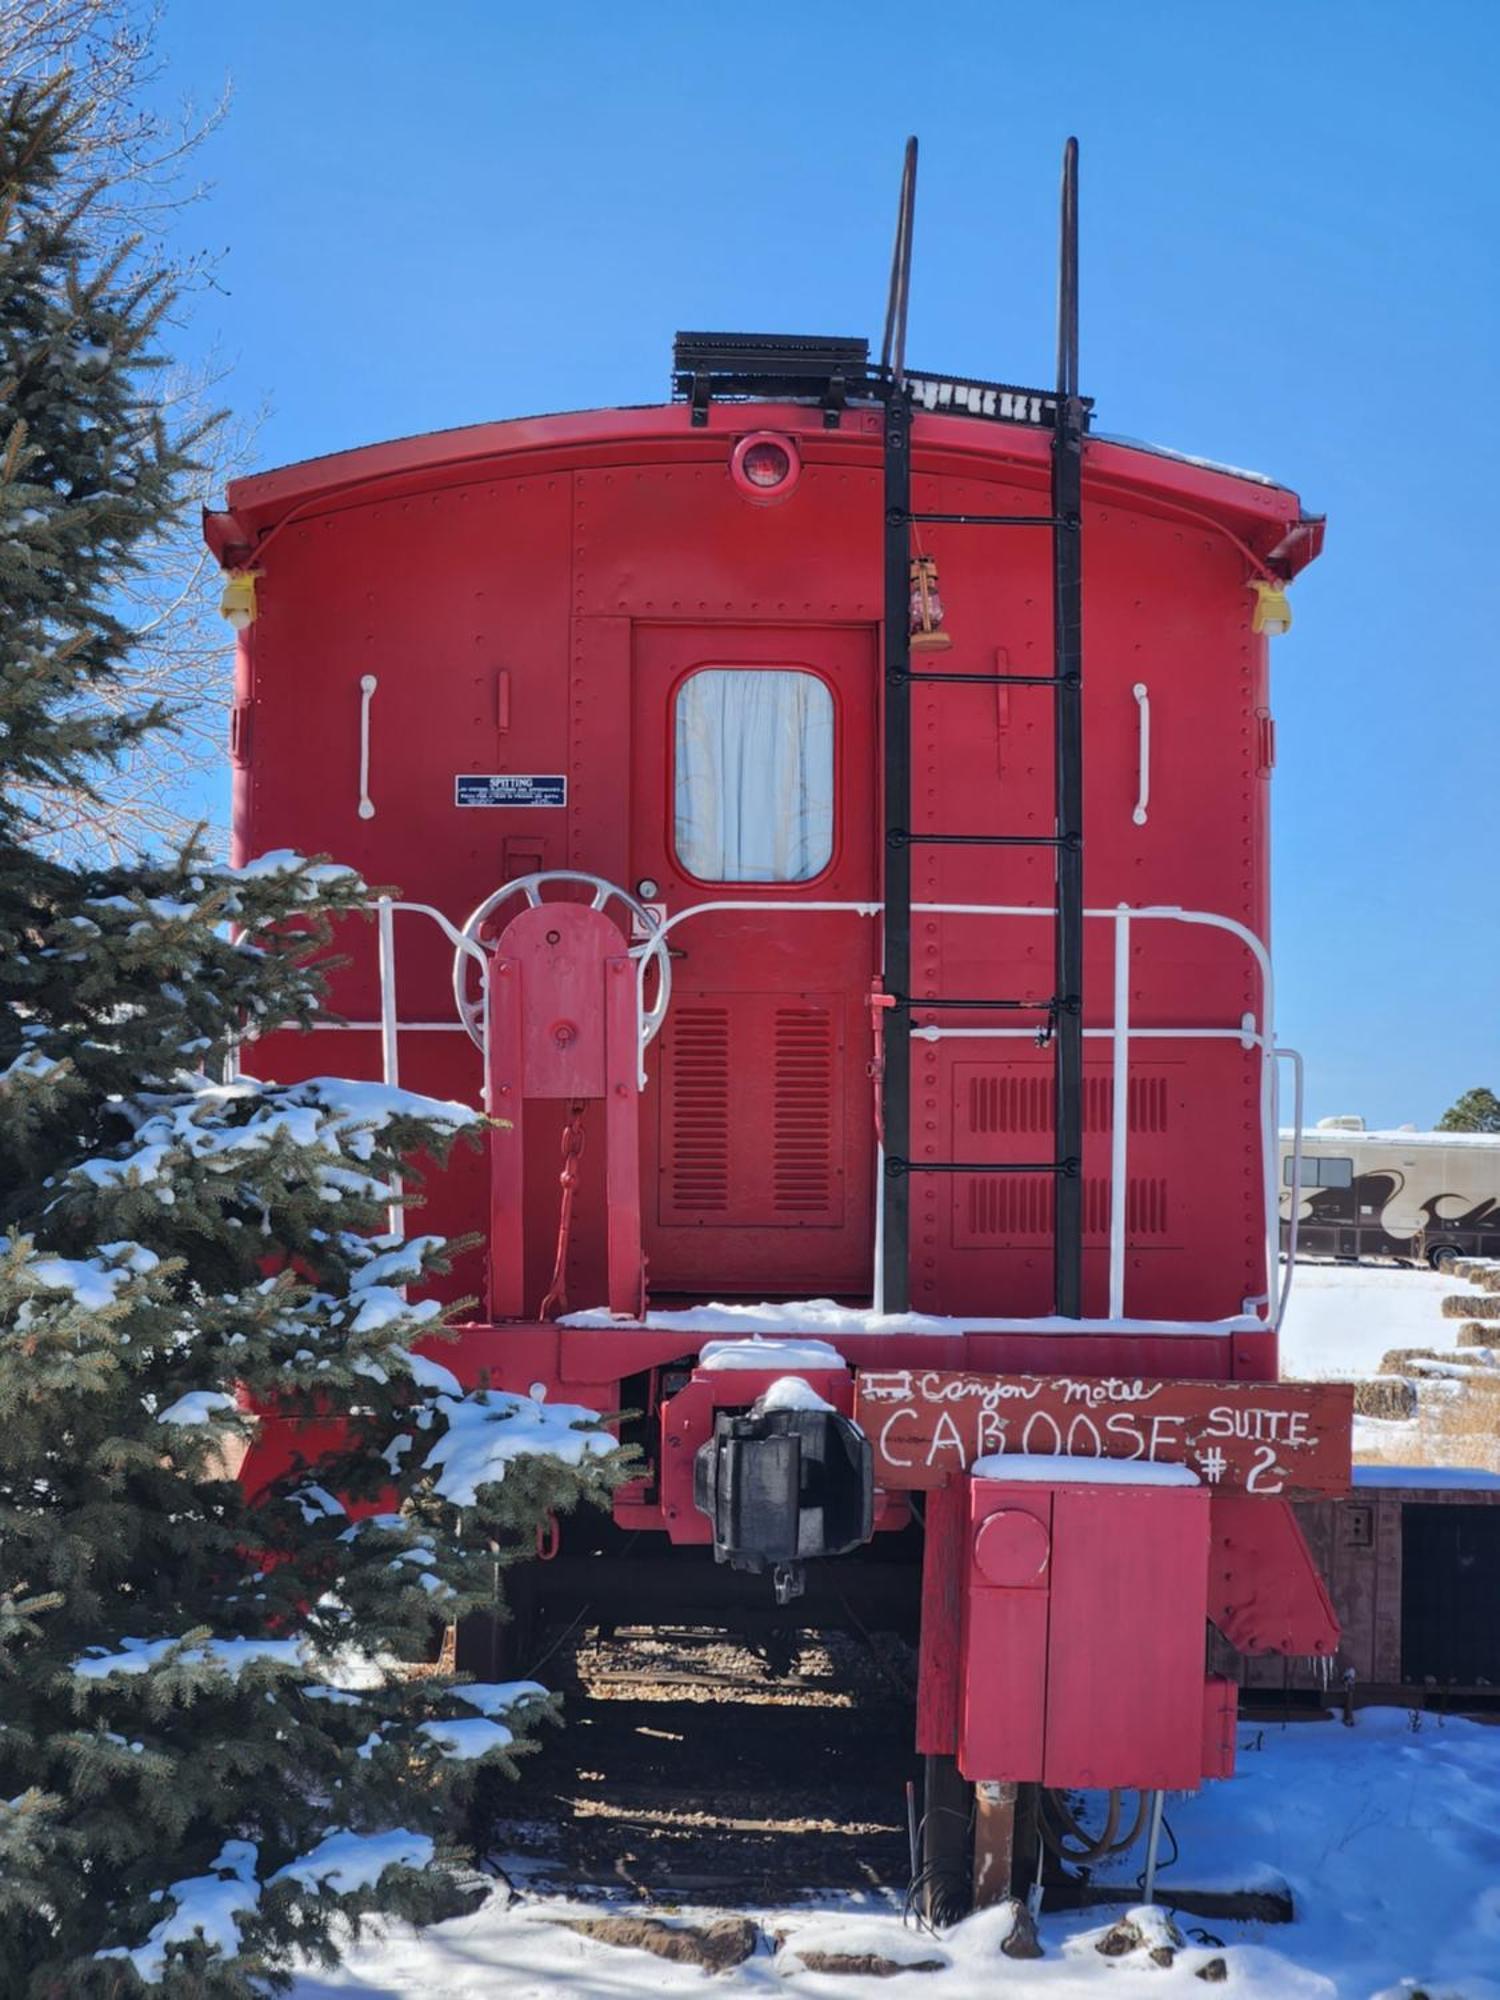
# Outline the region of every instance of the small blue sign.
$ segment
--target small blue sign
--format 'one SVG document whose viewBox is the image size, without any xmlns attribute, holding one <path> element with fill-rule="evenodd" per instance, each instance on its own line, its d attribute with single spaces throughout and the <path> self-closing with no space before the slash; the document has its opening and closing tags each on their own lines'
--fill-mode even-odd
<svg viewBox="0 0 1500 2000">
<path fill-rule="evenodd" d="M 567 802 L 567 779 L 565 775 L 475 774 L 458 774 L 455 778 L 455 804 L 459 807 L 565 807 Z"/>
</svg>

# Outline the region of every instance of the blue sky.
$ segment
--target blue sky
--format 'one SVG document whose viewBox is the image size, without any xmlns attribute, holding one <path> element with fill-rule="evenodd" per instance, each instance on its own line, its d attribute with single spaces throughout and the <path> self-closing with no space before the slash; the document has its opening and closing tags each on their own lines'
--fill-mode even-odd
<svg viewBox="0 0 1500 2000">
<path fill-rule="evenodd" d="M 180 223 L 183 245 L 223 253 L 186 338 L 232 363 L 226 392 L 241 411 L 267 405 L 257 453 L 264 464 L 484 418 L 659 398 L 675 327 L 755 325 L 877 335 L 901 142 L 911 129 L 924 141 L 910 351 L 930 366 L 1025 381 L 1049 374 L 1057 154 L 1069 130 L 1083 142 L 1083 375 L 1103 427 L 1273 472 L 1331 517 L 1326 555 L 1295 587 L 1296 627 L 1272 655 L 1277 719 L 1275 927 L 1281 1034 L 1309 1057 L 1311 1115 L 1360 1110 L 1372 1122 L 1430 1121 L 1467 1085 L 1500 1082 L 1500 926 L 1491 843 L 1500 740 L 1496 694 L 1497 190 L 1489 132 L 1500 59 L 1500 11 L 1488 0 L 1277 0 L 1255 7 L 1153 0 L 833 5 L 501 0 L 260 0 L 251 13 L 168 0 L 163 35 L 168 90 L 210 101 L 229 78 L 234 108 L 202 158 L 213 192 Z"/>
</svg>

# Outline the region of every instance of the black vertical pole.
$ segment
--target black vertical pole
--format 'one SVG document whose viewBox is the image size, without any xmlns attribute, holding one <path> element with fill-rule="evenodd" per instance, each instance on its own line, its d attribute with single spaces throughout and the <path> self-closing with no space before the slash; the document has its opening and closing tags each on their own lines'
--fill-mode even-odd
<svg viewBox="0 0 1500 2000">
<path fill-rule="evenodd" d="M 909 608 L 910 406 L 903 388 L 891 383 L 885 413 L 884 485 L 885 517 L 884 779 L 886 840 L 884 852 L 883 977 L 885 992 L 905 997 L 911 993 L 911 849 L 905 837 L 910 827 L 911 711 L 909 672 Z M 910 1009 L 903 1004 L 886 1011 L 882 1097 L 885 1156 L 883 1187 L 883 1310 L 903 1313 L 909 1306 L 910 1114 Z"/>
<path fill-rule="evenodd" d="M 1065 148 L 1062 182 L 1058 311 L 1057 408 L 1052 451 L 1054 666 L 1056 829 L 1059 839 L 1056 874 L 1055 989 L 1058 1005 L 1055 1036 L 1055 1125 L 1057 1156 L 1054 1251 L 1056 1312 L 1072 1319 L 1082 1315 L 1083 1151 L 1083 799 L 1081 645 L 1081 517 L 1084 410 L 1078 389 L 1077 140 L 1070 137 Z"/>
<path fill-rule="evenodd" d="M 913 223 L 918 142 L 914 136 L 907 140 L 904 157 L 881 359 L 881 371 L 893 371 L 897 378 L 903 377 L 908 294 L 911 259 L 911 232 Z"/>
<path fill-rule="evenodd" d="M 910 588 L 910 404 L 903 384 L 918 145 L 913 137 L 906 146 L 882 362 L 887 367 L 883 457 L 884 659 L 883 668 L 884 769 L 883 978 L 885 992 L 906 998 L 911 992 L 911 850 L 906 838 L 911 826 L 911 722 L 909 620 Z M 885 1011 L 882 1097 L 885 1167 L 879 1194 L 882 1207 L 882 1302 L 885 1312 L 903 1312 L 909 1307 L 910 1149 L 910 1012 L 904 1004 Z"/>
</svg>

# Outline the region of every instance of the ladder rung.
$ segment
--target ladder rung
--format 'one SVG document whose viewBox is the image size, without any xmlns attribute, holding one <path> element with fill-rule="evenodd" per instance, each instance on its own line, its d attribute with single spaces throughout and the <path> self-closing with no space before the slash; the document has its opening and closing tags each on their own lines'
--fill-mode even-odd
<svg viewBox="0 0 1500 2000">
<path fill-rule="evenodd" d="M 977 525 L 1011 527 L 1040 527 L 1058 529 L 1077 527 L 1078 523 L 1072 519 L 1050 515 L 977 514 L 938 512 L 912 512 L 904 515 L 896 514 L 893 518 L 915 525 Z"/>
<path fill-rule="evenodd" d="M 1076 852 L 1081 847 L 1081 836 L 1075 833 L 1047 836 L 916 833 L 897 828 L 887 830 L 887 844 L 894 847 L 920 845 L 1061 848 Z"/>
<path fill-rule="evenodd" d="M 896 995 L 891 997 L 891 1002 L 896 1008 L 911 1009 L 943 1009 L 958 1010 L 981 1009 L 1022 1011 L 1051 1014 L 1058 1012 L 1058 1003 L 1055 998 L 1040 1000 L 1027 1000 L 1007 998 L 928 998 Z"/>
<path fill-rule="evenodd" d="M 1049 1174 L 1071 1179 L 1078 1177 L 1080 1163 L 1075 1159 L 1041 1162 L 966 1162 L 912 1161 L 897 1157 L 888 1157 L 884 1164 L 887 1177 L 899 1178 L 916 1173 L 989 1174 Z"/>
<path fill-rule="evenodd" d="M 1075 674 L 1060 679 L 1054 675 L 1030 675 L 926 672 L 918 673 L 897 671 L 888 676 L 893 685 L 907 684 L 915 686 L 930 682 L 978 684 L 1002 686 L 1028 686 L 1076 689 L 1081 685 L 1081 677 Z"/>
</svg>

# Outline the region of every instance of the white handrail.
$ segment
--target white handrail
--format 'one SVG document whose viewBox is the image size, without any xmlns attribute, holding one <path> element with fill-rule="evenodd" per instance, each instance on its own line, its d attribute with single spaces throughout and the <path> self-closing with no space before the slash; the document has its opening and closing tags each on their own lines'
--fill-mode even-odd
<svg viewBox="0 0 1500 2000">
<path fill-rule="evenodd" d="M 1263 1159 L 1263 1202 L 1267 1223 L 1266 1292 L 1244 1301 L 1246 1308 L 1265 1306 L 1270 1316 L 1279 1284 L 1279 1225 L 1273 1233 L 1269 1219 L 1277 1215 L 1275 1082 L 1274 1075 L 1274 981 L 1268 949 L 1255 933 L 1237 920 L 1216 913 L 1188 910 L 1180 906 L 1154 905 L 1131 908 L 1131 919 L 1173 921 L 1221 930 L 1242 942 L 1255 959 L 1263 980 L 1259 1043 L 1262 1053 L 1260 1101 Z M 926 913 L 1054 917 L 1056 907 L 963 904 L 913 904 L 913 911 Z M 1117 910 L 1085 908 L 1084 917 L 1115 918 Z"/>
<path fill-rule="evenodd" d="M 1150 702 L 1147 684 L 1138 681 L 1133 687 L 1132 692 L 1138 707 L 1138 796 L 1132 815 L 1133 824 L 1143 826 L 1147 822 L 1150 793 L 1150 760 L 1151 738 Z"/>
<path fill-rule="evenodd" d="M 389 1086 L 399 1086 L 398 1024 L 393 905 L 390 898 L 382 897 L 377 900 L 377 935 L 383 1081 Z M 402 1177 L 398 1174 L 392 1177 L 393 1200 L 388 1210 L 388 1230 L 398 1240 L 404 1238 L 404 1211 L 402 1203 Z"/>
<path fill-rule="evenodd" d="M 883 1198 L 885 1148 L 878 1136 L 875 1151 L 875 1186 L 873 1244 L 872 1309 L 877 1315 L 885 1312 L 884 1267 L 885 1208 Z"/>
<path fill-rule="evenodd" d="M 483 1007 L 481 1052 L 483 1064 L 482 1101 L 489 1112 L 489 1012 L 487 1001 L 489 958 L 482 949 L 463 936 L 441 911 L 430 905 L 382 897 L 376 898 L 377 938 L 377 962 L 380 993 L 379 1022 L 314 1023 L 315 1026 L 365 1029 L 378 1026 L 381 1038 L 382 1080 L 392 1088 L 399 1087 L 399 1035 L 402 1029 L 427 1031 L 450 1024 L 404 1023 L 399 1019 L 394 918 L 397 913 L 419 914 L 435 922 L 454 948 L 468 952 L 478 961 L 487 1003 Z M 388 1209 L 388 1229 L 398 1239 L 404 1237 L 403 1183 L 400 1174 L 392 1176 L 393 1199 Z"/>
<path fill-rule="evenodd" d="M 383 1033 L 383 1020 L 314 1020 L 306 1025 L 310 1031 L 353 1031 Z M 396 1026 L 402 1032 L 438 1032 L 468 1034 L 463 1022 L 455 1021 L 414 1021 L 398 1020 Z"/>
<path fill-rule="evenodd" d="M 1129 1065 L 1130 1019 L 1130 911 L 1123 903 L 1116 914 L 1114 933 L 1114 1006 L 1112 1028 L 1112 1102 L 1108 1318 L 1123 1318 L 1128 1197 Z"/>
<path fill-rule="evenodd" d="M 1281 1287 L 1276 1151 L 1274 984 L 1269 951 L 1261 939 L 1243 923 L 1220 914 L 1167 905 L 1084 908 L 1084 918 L 1108 919 L 1116 926 L 1115 1023 L 1110 1028 L 1084 1030 L 1086 1036 L 1112 1039 L 1115 1045 L 1115 1071 L 1117 1080 L 1123 1044 L 1127 1096 L 1117 1097 L 1112 1146 L 1110 1263 L 1111 1317 L 1117 1317 L 1116 1296 L 1123 1291 L 1124 1243 L 1128 1190 L 1118 1174 L 1120 1129 L 1128 1120 L 1128 1043 L 1135 1039 L 1238 1039 L 1246 1050 L 1259 1049 L 1261 1064 L 1260 1101 L 1263 1160 L 1263 1206 L 1267 1221 L 1266 1292 L 1242 1302 L 1246 1309 L 1266 1306 L 1268 1323 L 1274 1324 Z M 1128 958 L 1122 971 L 1120 937 L 1123 924 L 1128 949 L 1129 924 L 1141 920 L 1171 921 L 1220 930 L 1240 941 L 1254 958 L 1261 976 L 1262 998 L 1259 1016 L 1247 1014 L 1237 1029 L 1131 1028 L 1128 1017 Z M 780 913 L 849 911 L 866 917 L 883 914 L 883 903 L 794 901 L 784 899 L 715 900 L 689 906 L 665 919 L 653 936 L 658 940 L 687 920 L 710 913 L 737 910 Z M 1057 916 L 1056 906 L 913 902 L 912 914 L 989 916 L 1046 919 Z M 1031 1029 L 912 1027 L 912 1038 L 932 1041 L 949 1038 L 1032 1038 Z M 882 1171 L 876 1187 L 876 1232 L 879 1237 L 883 1221 L 884 1179 Z M 646 1084 L 643 1050 L 639 1068 L 640 1087 Z M 638 992 L 644 980 L 644 964 L 638 964 Z M 1120 991 L 1122 975 L 1127 985 L 1122 1009 Z M 878 1273 L 873 1296 L 880 1298 Z"/>
<path fill-rule="evenodd" d="M 466 936 L 429 902 L 399 902 L 388 896 L 377 896 L 376 921 L 380 926 L 380 1021 L 327 1022 L 330 1028 L 380 1028 L 380 1073 L 387 1084 L 396 1084 L 396 1037 L 404 1027 L 410 1035 L 453 1026 L 462 1030 L 462 1022 L 437 1022 L 433 1020 L 401 1020 L 396 1011 L 396 928 L 391 920 L 397 916 L 429 916 L 456 952 L 467 952 L 476 961 L 487 993 L 490 982 L 490 955 Z M 484 1108 L 490 1111 L 490 1012 L 487 1005 L 484 1009 L 484 1038 L 480 1052 L 484 1061 Z"/>
<path fill-rule="evenodd" d="M 376 809 L 370 794 L 370 752 L 371 710 L 374 694 L 378 686 L 378 677 L 367 672 L 360 679 L 361 699 L 359 733 L 359 789 L 358 816 L 363 819 L 373 818 Z"/>
<path fill-rule="evenodd" d="M 1114 1016 L 1110 1026 L 1084 1029 L 1086 1038 L 1111 1040 L 1114 1105 L 1111 1140 L 1109 1270 L 1109 1319 L 1123 1319 L 1128 1230 L 1129 1052 L 1131 1042 L 1146 1040 L 1238 1040 L 1245 1050 L 1259 1050 L 1261 1066 L 1261 1114 L 1267 1226 L 1267 1293 L 1243 1302 L 1245 1308 L 1265 1306 L 1268 1325 L 1279 1329 L 1290 1291 L 1292 1258 L 1281 1270 L 1277 1147 L 1278 1059 L 1294 1063 L 1298 1131 L 1291 1245 L 1295 1250 L 1296 1196 L 1300 1192 L 1302 1067 L 1296 1052 L 1276 1050 L 1272 1037 L 1274 992 L 1269 954 L 1263 942 L 1237 919 L 1176 906 L 1120 906 L 1084 909 L 1085 918 L 1109 920 L 1114 928 Z M 1130 946 L 1132 924 L 1144 920 L 1171 921 L 1221 930 L 1241 942 L 1256 961 L 1262 983 L 1262 1009 L 1245 1013 L 1237 1027 L 1136 1026 L 1130 1019 Z M 432 905 L 377 898 L 381 1000 L 379 1022 L 344 1025 L 380 1029 L 384 1080 L 394 1085 L 399 1081 L 398 1038 L 401 1030 L 457 1028 L 457 1023 L 401 1022 L 397 1013 L 394 919 L 396 913 L 419 914 L 435 922 L 453 947 L 474 959 L 487 981 L 490 956 Z M 646 956 L 679 926 L 696 917 L 723 912 L 882 915 L 883 904 L 871 901 L 798 901 L 744 897 L 693 904 L 664 919 L 649 939 L 630 949 L 637 962 L 638 1022 L 641 1017 Z M 1051 919 L 1056 909 L 1039 905 L 915 903 L 914 914 Z M 913 1040 L 1034 1039 L 1031 1028 L 923 1026 L 911 1027 Z M 877 1157 L 875 1233 L 877 1260 L 872 1297 L 881 1308 L 880 1249 L 883 1229 L 883 1162 Z M 483 1011 L 485 1080 L 488 1091 L 488 1006 Z M 646 1085 L 643 1045 L 638 1054 L 639 1082 Z M 393 1203 L 391 1229 L 400 1234 L 400 1211 Z"/>
<path fill-rule="evenodd" d="M 1293 1068 L 1294 1127 L 1287 1248 L 1284 1261 L 1281 1265 L 1281 1280 L 1273 1325 L 1278 1334 L 1282 1326 L 1292 1287 L 1299 1236 L 1303 1157 L 1303 1133 L 1305 1076 L 1303 1058 L 1296 1049 L 1279 1048 L 1274 1051 L 1276 1059 L 1289 1061 Z M 1273 1238 L 1280 1254 L 1279 1199 L 1278 1212 L 1272 1224 Z M 1279 1128 L 1279 1088 L 1276 1103 Z"/>
<path fill-rule="evenodd" d="M 1245 1049 L 1268 1046 L 1263 1035 L 1243 1027 L 1194 1028 L 1188 1027 L 1143 1027 L 1131 1025 L 1129 1040 L 1231 1040 L 1239 1042 Z M 1037 1030 L 1030 1028 L 980 1027 L 967 1028 L 925 1024 L 911 1030 L 911 1039 L 932 1042 L 944 1040 L 1014 1039 L 1035 1042 Z M 1113 1027 L 1092 1027 L 1082 1030 L 1086 1039 L 1114 1039 Z"/>
</svg>

